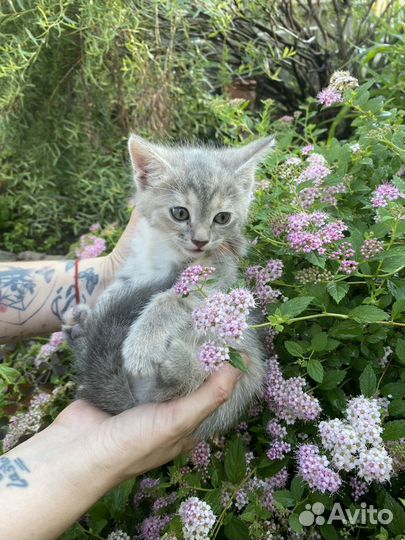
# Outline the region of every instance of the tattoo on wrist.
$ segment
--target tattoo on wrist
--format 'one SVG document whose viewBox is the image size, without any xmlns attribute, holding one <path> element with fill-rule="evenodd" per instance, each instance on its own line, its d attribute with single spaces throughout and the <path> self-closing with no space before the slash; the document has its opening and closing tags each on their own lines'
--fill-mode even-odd
<svg viewBox="0 0 405 540">
<path fill-rule="evenodd" d="M 76 292 L 74 283 L 73 283 L 67 287 L 59 287 L 56 292 L 56 295 L 52 302 L 51 307 L 52 313 L 62 321 L 63 316 L 68 309 L 76 303 Z M 79 281 L 80 301 L 85 303 L 93 293 L 99 281 L 99 277 L 94 268 L 92 267 L 78 273 Z M 73 269 L 74 269 L 75 263 L 74 261 L 69 261 L 65 267 L 65 273 Z"/>
<path fill-rule="evenodd" d="M 23 460 L 20 458 L 11 459 L 5 456 L 0 457 L 0 486 L 5 485 L 5 487 L 11 487 L 24 488 L 28 487 L 29 483 L 25 477 L 31 472 Z"/>
<path fill-rule="evenodd" d="M 48 285 L 51 281 L 56 270 L 50 267 L 45 267 L 38 270 L 15 267 L 10 267 L 6 270 L 0 271 L 0 313 L 12 310 L 19 312 L 21 315 L 26 312 L 39 294 L 38 287 L 41 279 Z M 42 308 L 52 290 L 50 290 L 43 303 L 31 314 L 29 318 L 36 314 Z M 22 316 L 20 320 L 17 324 L 22 324 L 28 320 Z"/>
</svg>

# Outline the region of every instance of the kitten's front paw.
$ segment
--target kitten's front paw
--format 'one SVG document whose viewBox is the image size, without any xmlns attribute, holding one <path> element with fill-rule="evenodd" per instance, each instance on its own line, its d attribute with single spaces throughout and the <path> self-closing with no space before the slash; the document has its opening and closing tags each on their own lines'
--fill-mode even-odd
<svg viewBox="0 0 405 540">
<path fill-rule="evenodd" d="M 83 326 L 91 310 L 88 305 L 84 304 L 78 304 L 66 312 L 63 317 L 63 324 L 62 329 L 71 339 L 75 339 L 83 334 Z"/>
</svg>

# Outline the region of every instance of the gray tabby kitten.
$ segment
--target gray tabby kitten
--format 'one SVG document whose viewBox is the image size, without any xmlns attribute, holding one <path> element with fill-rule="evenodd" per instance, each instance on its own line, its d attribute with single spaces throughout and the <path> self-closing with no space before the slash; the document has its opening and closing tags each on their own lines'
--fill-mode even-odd
<svg viewBox="0 0 405 540">
<path fill-rule="evenodd" d="M 243 233 L 253 189 L 255 168 L 273 148 L 274 140 L 269 137 L 236 149 L 197 147 L 169 147 L 152 144 L 133 134 L 129 140 L 129 150 L 137 189 L 135 201 L 139 219 L 130 257 L 112 285 L 105 291 L 92 311 L 84 304 L 76 307 L 65 322 L 64 330 L 75 353 L 79 385 L 78 395 L 113 415 L 144 402 L 162 402 L 191 392 L 201 385 L 207 375 L 201 368 L 198 359 L 198 349 L 207 338 L 197 335 L 192 326 L 192 311 L 205 300 L 195 293 L 183 298 L 175 294 L 172 286 L 183 269 L 196 264 L 216 267 L 215 282 L 207 287 L 208 294 L 230 288 L 238 278 L 238 259 L 246 253 L 246 242 Z M 201 424 L 195 435 L 200 438 L 207 438 L 232 426 L 249 403 L 260 393 L 263 379 L 263 352 L 257 333 L 249 329 L 237 348 L 250 357 L 249 372 L 243 376 L 229 400 Z"/>
</svg>

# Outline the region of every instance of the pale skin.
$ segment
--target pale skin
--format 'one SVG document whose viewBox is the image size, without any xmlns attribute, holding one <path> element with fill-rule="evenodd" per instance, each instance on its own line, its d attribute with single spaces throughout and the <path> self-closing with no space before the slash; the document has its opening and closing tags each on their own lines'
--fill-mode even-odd
<svg viewBox="0 0 405 540">
<path fill-rule="evenodd" d="M 83 400 L 75 401 L 62 411 L 50 426 L 0 457 L 0 473 L 4 472 L 2 464 L 6 463 L 12 466 L 18 478 L 13 480 L 9 473 L 0 474 L 0 505 L 2 518 L 0 522 L 0 540 L 54 539 L 63 533 L 105 493 L 122 482 L 168 462 L 180 453 L 191 449 L 195 442 L 192 435 L 199 424 L 229 398 L 242 373 L 230 365 L 213 375 L 197 390 L 190 395 L 167 403 L 141 405 L 112 417 Z M 70 294 L 66 296 L 75 280 L 65 262 L 42 261 L 30 263 L 12 263 L 0 266 L 0 278 L 5 271 L 8 283 L 12 268 L 23 268 L 25 283 L 30 284 L 23 291 L 35 290 L 35 296 L 28 305 L 20 304 L 18 313 L 9 307 L 0 311 L 0 336 L 3 341 L 14 341 L 21 337 L 60 330 L 59 308 L 69 304 Z M 128 254 L 130 239 L 136 229 L 136 216 L 133 212 L 130 222 L 116 247 L 109 256 L 80 262 L 79 270 L 84 273 L 91 268 L 100 278 L 95 286 L 86 288 L 86 273 L 81 281 L 85 289 L 82 293 L 91 306 L 111 281 Z M 30 279 L 36 281 L 33 289 Z M 21 284 L 21 271 L 18 275 Z"/>
</svg>

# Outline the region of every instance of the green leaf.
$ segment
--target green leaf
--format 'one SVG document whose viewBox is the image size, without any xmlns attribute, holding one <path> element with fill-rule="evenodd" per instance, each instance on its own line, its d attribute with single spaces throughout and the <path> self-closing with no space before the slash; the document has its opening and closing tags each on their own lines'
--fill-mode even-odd
<svg viewBox="0 0 405 540">
<path fill-rule="evenodd" d="M 401 364 L 405 365 L 405 342 L 403 338 L 398 338 L 396 343 L 395 350 L 396 357 L 397 357 Z"/>
<path fill-rule="evenodd" d="M 328 369 L 324 374 L 324 378 L 320 387 L 321 390 L 330 390 L 337 387 L 343 380 L 346 374 L 346 370 L 332 370 Z"/>
<path fill-rule="evenodd" d="M 390 273 L 401 270 L 405 265 L 405 256 L 403 255 L 393 255 L 395 256 L 388 257 L 384 259 L 381 269 L 384 273 Z"/>
<path fill-rule="evenodd" d="M 232 440 L 226 453 L 224 463 L 225 474 L 230 481 L 235 484 L 239 483 L 243 478 L 245 474 L 246 470 L 246 463 L 245 458 L 246 448 L 239 437 Z"/>
<path fill-rule="evenodd" d="M 393 518 L 391 522 L 387 524 L 387 528 L 395 535 L 402 535 L 405 528 L 405 513 L 400 503 L 397 502 L 390 494 L 386 492 L 384 502 L 384 507 L 392 512 Z"/>
<path fill-rule="evenodd" d="M 321 525 L 319 529 L 322 536 L 325 540 L 339 540 L 340 536 L 338 532 L 335 527 L 331 524 L 326 523 L 322 525 Z"/>
<path fill-rule="evenodd" d="M 398 440 L 405 437 L 405 420 L 393 420 L 385 424 L 384 429 L 382 436 L 383 440 L 388 441 Z"/>
<path fill-rule="evenodd" d="M 299 519 L 299 515 L 294 513 L 290 515 L 288 520 L 290 528 L 295 532 L 298 533 L 302 533 L 303 531 L 303 527 L 300 522 Z"/>
<path fill-rule="evenodd" d="M 345 297 L 349 290 L 350 286 L 346 283 L 341 283 L 329 282 L 326 287 L 328 292 L 333 299 L 334 299 L 337 304 L 339 304 L 341 300 Z"/>
<path fill-rule="evenodd" d="M 229 361 L 232 366 L 236 368 L 245 373 L 248 373 L 248 369 L 243 360 L 241 354 L 237 351 L 233 349 L 230 349 L 230 354 L 229 352 L 230 359 Z"/>
<path fill-rule="evenodd" d="M 360 384 L 360 389 L 363 395 L 367 397 L 372 397 L 376 391 L 377 385 L 377 381 L 376 376 L 373 369 L 370 365 L 367 365 L 360 376 L 359 380 Z"/>
<path fill-rule="evenodd" d="M 292 356 L 299 357 L 303 356 L 304 351 L 303 350 L 301 346 L 298 342 L 288 341 L 284 341 L 284 345 L 287 350 Z"/>
<path fill-rule="evenodd" d="M 295 505 L 295 501 L 294 498 L 289 490 L 283 489 L 285 490 L 281 490 L 273 492 L 274 500 L 283 508 L 287 508 L 291 507 Z"/>
<path fill-rule="evenodd" d="M 390 416 L 405 416 L 405 401 L 401 399 L 396 399 L 391 402 L 388 407 L 388 411 Z"/>
<path fill-rule="evenodd" d="M 205 495 L 204 499 L 211 508 L 213 512 L 217 515 L 221 512 L 222 508 L 221 500 L 222 488 L 218 488 L 210 491 Z"/>
<path fill-rule="evenodd" d="M 405 311 L 405 299 L 400 299 L 395 301 L 392 307 L 392 319 L 395 320 L 399 318 L 399 315 Z"/>
<path fill-rule="evenodd" d="M 13 384 L 15 381 L 19 376 L 19 371 L 11 367 L 4 365 L 0 364 L 0 376 L 4 379 L 7 384 Z"/>
<path fill-rule="evenodd" d="M 295 476 L 292 481 L 290 487 L 291 493 L 295 500 L 296 501 L 298 502 L 301 498 L 305 490 L 305 485 L 301 477 L 297 476 Z"/>
<path fill-rule="evenodd" d="M 322 383 L 324 375 L 324 370 L 322 365 L 320 361 L 316 359 L 310 359 L 308 362 L 307 367 L 307 371 L 309 376 L 314 380 L 319 383 Z"/>
<path fill-rule="evenodd" d="M 297 297 L 287 301 L 280 306 L 280 310 L 281 314 L 285 319 L 289 319 L 293 318 L 297 316 L 305 310 L 312 301 L 314 297 Z"/>
<path fill-rule="evenodd" d="M 383 386 L 381 390 L 381 395 L 386 396 L 390 395 L 394 398 L 401 398 L 405 397 L 405 383 L 402 383 L 399 382 L 395 383 L 389 383 Z"/>
<path fill-rule="evenodd" d="M 311 342 L 311 347 L 313 351 L 318 352 L 325 350 L 326 350 L 327 346 L 328 338 L 326 333 L 322 332 L 318 332 L 312 337 Z"/>
<path fill-rule="evenodd" d="M 373 323 L 389 319 L 388 314 L 379 308 L 375 306 L 369 305 L 360 305 L 349 312 L 349 317 L 354 320 L 360 323 Z"/>
<path fill-rule="evenodd" d="M 248 527 L 244 524 L 242 520 L 237 517 L 233 514 L 231 514 L 227 519 L 226 523 L 224 525 L 225 537 L 230 540 L 238 540 L 245 539 L 249 538 L 249 531 Z"/>
</svg>

